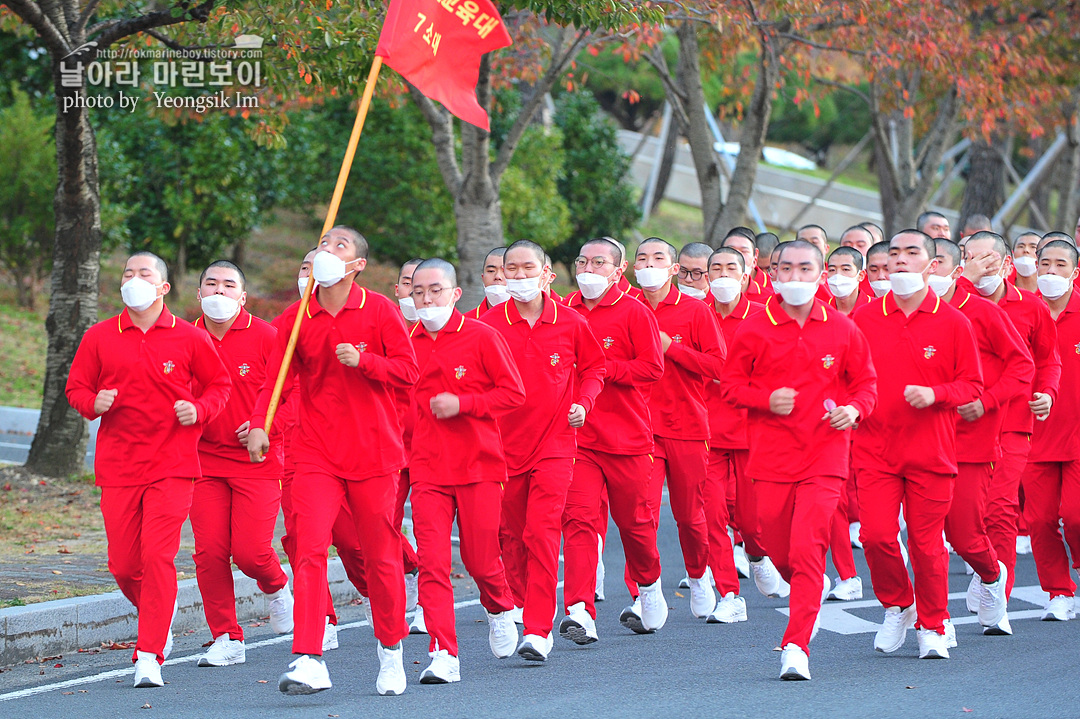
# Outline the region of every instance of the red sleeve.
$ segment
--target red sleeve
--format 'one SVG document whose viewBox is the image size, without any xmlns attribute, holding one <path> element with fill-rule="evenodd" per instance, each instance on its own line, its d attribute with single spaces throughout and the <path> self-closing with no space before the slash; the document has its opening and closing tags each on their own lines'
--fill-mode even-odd
<svg viewBox="0 0 1080 719">
<path fill-rule="evenodd" d="M 1057 327 L 1051 316 L 1048 308 L 1039 306 L 1034 329 L 1033 358 L 1035 366 L 1035 375 L 1032 387 L 1033 391 L 1042 392 L 1050 395 L 1056 403 L 1061 375 L 1061 367 L 1062 361 L 1058 347 L 1057 334 Z"/>
<path fill-rule="evenodd" d="M 685 369 L 708 379 L 720 378 L 727 353 L 727 348 L 714 312 L 705 307 L 705 313 L 698 313 L 697 321 L 694 326 L 695 340 L 694 345 L 701 349 L 697 349 L 689 344 L 671 342 L 664 356 Z"/>
<path fill-rule="evenodd" d="M 853 406 L 859 413 L 859 421 L 869 416 L 876 406 L 877 394 L 877 376 L 867 341 L 861 329 L 851 323 L 850 338 L 844 372 L 846 387 L 848 392 L 845 404 Z"/>
<path fill-rule="evenodd" d="M 513 357 L 503 337 L 496 331 L 485 326 L 488 331 L 486 343 L 481 335 L 476 350 L 487 374 L 492 380 L 493 386 L 488 392 L 458 395 L 460 413 L 477 417 L 496 417 L 507 413 L 523 404 L 525 400 L 525 389 Z"/>
<path fill-rule="evenodd" d="M 230 376 L 207 333 L 200 330 L 196 332 L 196 339 L 191 361 L 192 375 L 202 389 L 201 395 L 193 402 L 197 411 L 197 422 L 204 424 L 215 418 L 224 408 L 230 394 L 232 383 Z"/>
<path fill-rule="evenodd" d="M 1035 366 L 1022 338 L 1002 310 L 996 314 L 995 321 L 989 322 L 987 329 L 990 341 L 1002 363 L 1003 369 L 1000 376 L 993 386 L 987 387 L 981 399 L 984 407 L 989 410 L 1004 406 L 1013 399 L 1022 396 L 1028 387 L 1030 378 L 1034 375 Z"/>
<path fill-rule="evenodd" d="M 728 354 L 723 373 L 719 380 L 721 396 L 727 402 L 737 407 L 769 411 L 769 399 L 773 390 L 754 386 L 751 381 L 756 357 L 760 354 L 756 349 L 757 337 L 752 331 L 746 331 L 743 326 L 736 332 Z"/>
<path fill-rule="evenodd" d="M 979 398 L 983 390 L 983 376 L 976 342 L 970 321 L 961 315 L 962 322 L 956 322 L 953 346 L 955 377 L 954 381 L 932 386 L 936 403 L 952 408 L 969 403 Z"/>
<path fill-rule="evenodd" d="M 386 356 L 364 352 L 360 353 L 357 369 L 373 380 L 393 387 L 408 388 L 415 384 L 419 376 L 419 371 L 413 347 L 401 313 L 396 311 L 388 317 L 386 311 L 381 311 L 379 317 Z"/>
<path fill-rule="evenodd" d="M 658 324 L 651 311 L 641 312 L 629 322 L 628 330 L 631 342 L 637 355 L 631 360 L 616 360 L 608 358 L 604 361 L 607 381 L 634 386 L 644 385 L 659 381 L 663 375 L 664 365 L 662 346 L 660 341 Z"/>
<path fill-rule="evenodd" d="M 276 340 L 267 358 L 266 371 L 264 383 L 260 389 L 250 419 L 250 426 L 254 428 L 264 428 L 270 401 L 288 343 L 295 314 L 280 326 L 289 328 L 289 332 L 279 331 L 276 336 Z M 279 402 L 278 413 L 280 413 L 281 407 L 286 391 L 290 391 L 295 384 L 298 372 L 295 353 L 288 369 L 282 393 L 282 398 Z"/>
<path fill-rule="evenodd" d="M 99 416 L 93 411 L 97 393 L 102 389 L 114 389 L 98 387 L 101 366 L 96 339 L 96 333 L 91 331 L 84 334 L 70 368 L 65 390 L 69 405 L 87 419 L 92 420 Z"/>
<path fill-rule="evenodd" d="M 605 369 L 605 358 L 604 351 L 585 321 L 579 323 L 576 333 L 575 354 L 579 393 L 577 401 L 588 413 L 592 411 L 596 398 L 603 388 Z"/>
</svg>

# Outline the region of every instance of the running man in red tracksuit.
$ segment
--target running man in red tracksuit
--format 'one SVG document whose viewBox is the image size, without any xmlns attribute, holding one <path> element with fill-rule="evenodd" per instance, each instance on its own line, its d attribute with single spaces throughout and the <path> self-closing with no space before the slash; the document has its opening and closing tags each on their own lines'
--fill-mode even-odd
<svg viewBox="0 0 1080 719">
<path fill-rule="evenodd" d="M 958 469 L 953 500 L 945 525 L 946 537 L 955 550 L 974 570 L 967 598 L 968 610 L 978 614 L 985 632 L 1012 634 L 1006 613 L 1008 568 L 1000 560 L 987 535 L 985 523 L 987 494 L 993 473 L 994 463 L 1001 459 L 1001 429 L 1009 403 L 1017 398 L 1025 398 L 1035 367 L 1021 337 L 1003 310 L 995 304 L 969 292 L 954 282 L 961 272 L 959 247 L 949 240 L 937 239 L 938 265 L 934 275 L 929 278 L 931 289 L 970 319 L 978 343 L 985 388 L 983 395 L 972 403 L 959 407 L 956 434 Z M 999 624 L 1005 631 L 996 631 Z"/>
<path fill-rule="evenodd" d="M 605 354 L 583 318 L 543 293 L 543 281 L 550 271 L 541 246 L 523 239 L 509 246 L 504 257 L 504 273 L 511 299 L 482 318 L 504 338 L 525 381 L 526 401 L 521 407 L 499 418 L 509 476 L 502 501 L 503 525 L 508 539 L 503 544 L 503 555 L 517 558 L 506 572 L 516 595 L 524 597 L 524 637 L 518 652 L 526 660 L 543 661 L 557 606 L 558 560 L 564 507 L 577 451 L 576 428 L 584 424 L 603 386 Z M 597 640 L 595 628 L 583 602 L 566 608 L 568 616 L 560 627 L 560 634 L 582 645 Z"/>
<path fill-rule="evenodd" d="M 203 476 L 196 479 L 191 508 L 191 519 L 195 542 L 194 562 L 206 619 L 215 642 L 199 660 L 199 666 L 210 667 L 245 663 L 244 632 L 237 620 L 231 562 L 256 581 L 261 591 L 268 595 L 270 624 L 279 635 L 293 631 L 292 600 L 286 575 L 273 548 L 273 536 L 280 505 L 284 458 L 278 430 L 266 462 L 253 465 L 238 435 L 247 433 L 249 417 L 265 377 L 266 361 L 276 342 L 276 328 L 246 312 L 246 279 L 241 269 L 232 263 L 221 259 L 211 264 L 202 274 L 198 292 L 203 314 L 193 324 L 206 330 L 232 378 L 232 392 L 223 412 L 205 426 L 199 447 Z"/>
<path fill-rule="evenodd" d="M 782 679 L 810 679 L 808 652 L 820 608 L 830 584 L 825 571 L 830 532 L 839 499 L 849 472 L 850 429 L 874 410 L 876 394 L 876 376 L 864 335 L 849 319 L 814 297 L 825 273 L 823 255 L 815 245 L 799 239 L 784 247 L 778 267 L 779 295 L 768 299 L 763 312 L 745 321 L 734 339 L 720 387 L 725 398 L 748 412 L 749 459 L 746 472 L 753 478 L 765 548 L 790 586 L 790 618 L 782 642 Z"/>
<path fill-rule="evenodd" d="M 428 259 L 414 269 L 412 294 L 420 322 L 410 331 L 420 368 L 411 406 L 414 423 L 410 461 L 413 517 L 420 560 L 420 590 L 424 600 L 431 663 L 420 675 L 421 684 L 456 683 L 460 678 L 451 571 L 451 535 L 455 514 L 459 528 L 461 557 L 466 570 L 476 583 L 489 621 L 489 645 L 497 658 L 509 657 L 516 650 L 518 635 L 512 618 L 513 600 L 506 578 L 499 543 L 500 508 L 507 469 L 497 418 L 520 406 L 525 400 L 524 386 L 508 346 L 495 330 L 484 323 L 465 317 L 453 307 L 461 295 L 453 266 L 441 259 Z"/>
<path fill-rule="evenodd" d="M 745 599 L 740 596 L 739 577 L 727 528 L 732 521 L 739 528 L 746 551 L 754 560 L 753 569 L 755 580 L 767 595 L 778 593 L 784 582 L 763 549 L 752 483 L 746 472 L 748 453 L 745 409 L 737 408 L 724 400 L 717 380 L 706 382 L 706 399 L 710 430 L 710 449 L 704 496 L 706 516 L 708 522 L 710 566 L 720 597 L 716 608 L 707 619 L 707 623 L 735 623 L 747 620 Z M 709 293 L 705 303 L 714 310 L 727 346 L 733 341 L 736 331 L 746 320 L 763 311 L 763 305 L 749 301 L 743 290 L 749 275 L 743 254 L 730 246 L 712 252 L 708 262 Z"/>
<path fill-rule="evenodd" d="M 406 681 L 402 661 L 401 639 L 407 634 L 400 528 L 393 525 L 398 473 L 406 462 L 393 389 L 411 385 L 418 377 L 415 357 L 398 307 L 388 299 L 353 283 L 367 263 L 368 241 L 354 229 L 339 225 L 325 233 L 313 260 L 312 277 L 318 284 L 305 312 L 288 378 L 299 377 L 301 398 L 298 427 L 292 445 L 297 467 L 292 496 L 296 527 L 295 599 L 293 653 L 299 656 L 278 680 L 281 692 L 307 694 L 331 688 L 330 676 L 321 657 L 325 630 L 327 591 L 326 564 L 333 526 L 344 504 L 350 509 L 364 559 L 380 667 L 375 689 L 383 695 L 403 693 Z M 271 393 L 289 337 L 281 331 L 267 367 L 267 377 L 251 419 L 248 448 L 253 458 L 264 455 L 270 445 L 263 427 Z M 298 302 L 282 313 L 281 325 L 291 327 L 299 308 Z"/>
<path fill-rule="evenodd" d="M 935 242 L 916 230 L 905 230 L 891 238 L 887 268 L 892 291 L 851 316 L 867 338 L 878 377 L 878 403 L 875 413 L 861 422 L 854 438 L 853 460 L 856 464 L 862 540 L 875 594 L 885 608 L 884 624 L 875 637 L 875 649 L 889 654 L 902 648 L 908 629 L 917 625 L 921 658 L 949 658 L 944 622 L 948 617 L 948 559 L 943 540 L 944 523 L 951 503 L 956 474 L 956 409 L 979 398 L 983 385 L 977 346 L 969 320 L 927 288 L 927 280 L 937 267 Z M 913 587 L 898 545 L 899 515 L 902 504 L 907 525 L 909 553 L 915 580 Z"/>
<path fill-rule="evenodd" d="M 466 314 L 471 318 L 478 319 L 494 307 L 506 302 L 509 298 L 503 273 L 503 257 L 505 253 L 505 247 L 496 247 L 489 251 L 485 258 L 481 279 L 484 286 L 485 298 L 478 307 Z"/>
<path fill-rule="evenodd" d="M 716 599 L 708 574 L 709 552 L 708 527 L 705 517 L 704 490 L 708 459 L 709 424 L 705 399 L 705 382 L 720 378 L 726 347 L 713 311 L 702 303 L 682 294 L 672 282 L 679 269 L 676 249 L 662 239 L 650 238 L 640 244 L 635 254 L 635 276 L 644 293 L 643 300 L 657 318 L 665 361 L 665 374 L 651 390 L 650 404 L 656 448 L 650 492 L 650 503 L 655 524 L 659 524 L 661 498 L 666 474 L 672 513 L 677 524 L 684 562 L 689 578 L 690 607 L 693 616 L 705 618 L 715 610 Z"/>
<path fill-rule="evenodd" d="M 1063 240 L 1053 240 L 1039 250 L 1038 286 L 1048 305 L 1057 329 L 1057 345 L 1062 359 L 1060 392 L 1052 410 L 1046 420 L 1035 424 L 1027 467 L 1022 479 L 1025 496 L 1024 516 L 1031 534 L 1032 548 L 1041 587 L 1051 596 L 1042 618 L 1046 621 L 1064 621 L 1075 617 L 1075 584 L 1070 574 L 1067 547 L 1072 556 L 1072 568 L 1080 567 L 1080 434 L 1076 431 L 1080 421 L 1080 294 L 1074 284 L 1078 277 L 1076 248 Z"/>
<path fill-rule="evenodd" d="M 108 566 L 125 597 L 137 608 L 138 637 L 134 654 L 136 687 L 164 686 L 159 667 L 172 650 L 171 624 L 176 605 L 177 587 L 175 557 L 179 548 L 181 528 L 191 506 L 194 480 L 202 474 L 197 446 L 204 426 L 221 412 L 229 396 L 231 379 L 206 333 L 173 316 L 163 302 L 170 288 L 165 262 L 147 251 L 130 256 L 125 266 L 121 294 L 127 307 L 120 315 L 91 326 L 84 335 L 72 363 L 65 391 L 70 405 L 87 419 L 101 418 L 95 462 L 95 484 L 101 488 L 101 508 L 108 541 Z"/>
<path fill-rule="evenodd" d="M 585 243 L 574 263 L 579 291 L 569 294 L 566 304 L 584 317 L 605 351 L 605 387 L 597 399 L 590 421 L 578 432 L 578 452 L 563 518 L 564 550 L 564 607 L 584 602 L 590 617 L 596 619 L 595 597 L 598 556 L 597 532 L 607 521 L 601 517 L 605 488 L 611 516 L 620 532 L 629 576 L 641 592 L 620 616 L 620 622 L 637 633 L 651 633 L 665 625 L 668 609 L 661 587 L 661 568 L 654 524 L 649 504 L 649 485 L 653 464 L 654 438 L 647 397 L 652 386 L 663 375 L 663 360 L 658 327 L 651 311 L 616 287 L 621 277 L 622 251 L 608 239 L 595 239 Z"/>
</svg>

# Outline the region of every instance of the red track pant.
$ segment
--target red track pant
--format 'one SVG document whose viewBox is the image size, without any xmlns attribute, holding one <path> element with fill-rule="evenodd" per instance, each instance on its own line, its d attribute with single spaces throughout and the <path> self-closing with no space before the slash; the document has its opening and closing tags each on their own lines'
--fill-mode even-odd
<svg viewBox="0 0 1080 719">
<path fill-rule="evenodd" d="M 849 506 L 852 502 L 849 497 L 846 478 L 841 485 L 839 499 L 830 526 L 830 542 L 829 547 L 834 565 L 841 580 L 846 580 L 855 577 L 857 573 L 850 539 L 849 522 Z"/>
<path fill-rule="evenodd" d="M 999 575 L 998 557 L 986 533 L 985 521 L 987 492 L 993 475 L 994 463 L 972 463 L 960 462 L 958 466 L 958 472 L 955 483 L 953 500 L 946 519 L 945 530 L 947 539 L 956 551 L 974 570 L 985 583 L 995 582 Z"/>
<path fill-rule="evenodd" d="M 1072 567 L 1080 569 L 1080 461 L 1064 462 L 1029 462 L 1022 479 L 1025 495 L 1024 515 L 1030 531 L 1033 557 L 1035 561 L 1041 587 L 1053 597 L 1061 595 L 1073 596 L 1077 588 L 1070 575 L 1066 543 L 1072 554 Z M 1064 524 L 1064 543 L 1058 521 Z"/>
<path fill-rule="evenodd" d="M 702 578 L 708 566 L 709 556 L 708 525 L 705 518 L 704 493 L 708 460 L 708 444 L 703 440 L 680 440 L 655 436 L 656 461 L 653 465 L 649 496 L 649 502 L 654 524 L 658 529 L 664 480 L 666 474 L 671 510 L 677 525 L 685 567 L 689 576 L 693 578 Z"/>
<path fill-rule="evenodd" d="M 710 449 L 704 494 L 704 502 L 709 538 L 709 563 L 717 588 L 723 596 L 729 593 L 739 594 L 740 588 L 738 575 L 734 562 L 732 543 L 727 531 L 729 520 L 728 489 L 734 487 L 736 475 L 745 469 L 745 464 L 748 454 L 747 450 L 718 449 Z"/>
<path fill-rule="evenodd" d="M 513 599 L 506 581 L 499 543 L 500 508 L 502 500 L 502 486 L 496 482 L 482 482 L 460 485 L 440 485 L 421 481 L 412 485 L 412 509 L 420 563 L 419 588 L 423 601 L 424 617 L 430 638 L 429 651 L 446 650 L 453 656 L 458 655 L 455 621 L 453 586 L 451 582 L 451 533 L 456 513 L 460 543 L 460 554 L 466 570 L 475 582 L 479 591 L 481 603 L 489 613 L 499 613 L 513 609 Z"/>
<path fill-rule="evenodd" d="M 1029 434 L 1017 432 L 1003 432 L 1000 439 L 1003 455 L 995 465 L 987 493 L 985 520 L 986 533 L 1000 561 L 1004 563 L 1008 571 L 1007 582 L 1007 592 L 1010 596 L 1014 581 L 1016 561 L 1016 539 L 1021 529 L 1022 520 L 1020 500 L 1020 485 L 1031 447 Z"/>
<path fill-rule="evenodd" d="M 743 542 L 746 554 L 752 557 L 761 557 L 768 555 L 763 545 L 755 491 L 755 482 L 744 472 L 736 472 L 736 481 L 735 511 L 734 518 Z"/>
<path fill-rule="evenodd" d="M 541 460 L 528 472 L 510 477 L 505 487 L 502 500 L 502 525 L 506 531 L 511 547 L 516 547 L 517 563 L 512 572 L 508 567 L 507 577 L 514 593 L 515 604 L 520 596 L 523 600 L 524 633 L 545 636 L 551 631 L 557 606 L 558 560 L 562 534 L 562 519 L 567 495 L 573 476 L 574 458 L 552 458 Z M 507 546 L 503 543 L 504 561 Z"/>
<path fill-rule="evenodd" d="M 190 513 L 195 542 L 194 564 L 207 622 L 214 639 L 227 633 L 232 640 L 244 640 L 243 631 L 237 620 L 231 561 L 246 575 L 256 580 L 260 591 L 267 593 L 276 592 L 286 585 L 287 577 L 273 548 L 273 536 L 280 504 L 281 490 L 279 481 L 263 479 L 202 477 L 196 479 Z"/>
<path fill-rule="evenodd" d="M 807 652 L 814 623 L 820 610 L 822 590 L 830 532 L 844 480 L 839 477 L 814 477 L 795 482 L 755 481 L 762 534 L 771 559 L 784 579 L 791 585 L 789 604 L 789 621 L 780 646 L 794 643 Z"/>
<path fill-rule="evenodd" d="M 368 586 L 375 589 L 370 595 L 375 637 L 385 646 L 393 646 L 409 633 L 405 618 L 405 594 L 402 565 L 400 529 L 393 525 L 398 473 L 356 481 L 342 479 L 310 465 L 300 464 L 297 469 L 292 495 L 296 529 L 296 564 L 294 568 L 295 596 L 293 654 L 321 655 L 328 598 L 327 573 L 327 552 L 332 540 L 333 528 L 345 505 L 351 510 L 354 529 L 365 558 L 365 577 Z"/>
<path fill-rule="evenodd" d="M 907 607 L 916 602 L 918 614 L 917 626 L 943 634 L 948 602 L 948 555 L 944 547 L 943 532 L 953 493 L 954 476 L 911 470 L 904 476 L 887 473 L 875 468 L 862 468 L 858 475 L 858 498 L 860 503 L 861 535 L 875 595 L 884 607 Z M 899 549 L 899 512 L 902 503 L 907 526 L 909 554 L 915 580 L 914 588 Z"/>
<path fill-rule="evenodd" d="M 656 530 L 648 500 L 648 491 L 653 462 L 651 455 L 618 455 L 589 449 L 579 448 L 562 520 L 564 543 L 564 605 L 568 607 L 583 601 L 590 615 L 595 618 L 595 580 L 598 557 L 597 534 L 602 494 L 606 486 L 611 516 L 619 530 L 630 578 L 637 584 L 652 584 L 660 577 L 661 568 L 656 539 Z"/>
<path fill-rule="evenodd" d="M 845 484 L 847 500 L 847 521 L 849 525 L 860 521 L 858 497 L 857 492 L 857 483 L 854 469 L 852 468 Z"/>
<path fill-rule="evenodd" d="M 192 478 L 166 478 L 145 485 L 102 488 L 101 507 L 108 544 L 108 567 L 124 595 L 136 607 L 138 618 L 138 634 L 136 650 L 156 654 L 160 663 L 164 661 L 163 652 L 170 629 L 177 590 L 175 558 L 179 549 L 181 528 L 191 508 L 193 482 Z"/>
<path fill-rule="evenodd" d="M 403 525 L 405 504 L 408 498 L 411 486 L 409 471 L 406 467 L 400 473 L 397 489 L 394 520 L 395 525 L 400 530 Z M 401 540 L 402 544 L 403 568 L 405 573 L 415 572 L 418 568 L 418 558 L 416 552 L 406 536 L 402 533 Z"/>
</svg>

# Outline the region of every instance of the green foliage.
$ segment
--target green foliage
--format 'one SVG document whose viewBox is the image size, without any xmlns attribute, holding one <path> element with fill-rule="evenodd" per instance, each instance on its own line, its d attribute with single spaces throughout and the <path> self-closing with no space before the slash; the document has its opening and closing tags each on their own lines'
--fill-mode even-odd
<svg viewBox="0 0 1080 719">
<path fill-rule="evenodd" d="M 640 218 L 640 212 L 635 201 L 636 190 L 629 178 L 630 159 L 620 148 L 616 129 L 612 122 L 601 115 L 599 103 L 589 92 L 566 93 L 557 100 L 556 124 L 562 131 L 565 156 L 565 171 L 559 181 L 559 192 L 568 204 L 573 224 L 569 241 L 562 244 L 551 253 L 556 260 L 569 261 L 574 258 L 582 241 L 589 238 L 606 235 L 620 237 L 635 226 Z"/>
<path fill-rule="evenodd" d="M 0 265 L 17 287 L 19 305 L 32 308 L 37 287 L 49 271 L 54 230 L 54 200 L 57 172 L 55 148 L 52 131 L 55 118 L 35 111 L 27 94 L 14 84 L 10 88 L 11 105 L 0 108 Z"/>
<path fill-rule="evenodd" d="M 510 165 L 503 175 L 500 184 L 500 194 L 504 232 L 507 243 L 522 239 L 532 240 L 550 252 L 569 238 L 572 230 L 570 210 L 565 199 L 560 194 L 560 184 L 564 171 L 563 133 L 556 129 L 534 125 L 525 132 L 518 145 Z"/>
<path fill-rule="evenodd" d="M 774 103 L 768 133 L 768 140 L 784 143 L 799 143 L 812 150 L 824 149 L 833 143 L 844 144 L 856 144 L 870 128 L 870 112 L 866 103 L 854 94 L 840 90 L 835 90 L 819 97 L 816 109 L 813 101 L 806 99 L 797 104 L 792 100 L 794 93 L 801 87 L 806 88 L 794 74 L 790 73 L 784 82 L 784 94 Z"/>
</svg>

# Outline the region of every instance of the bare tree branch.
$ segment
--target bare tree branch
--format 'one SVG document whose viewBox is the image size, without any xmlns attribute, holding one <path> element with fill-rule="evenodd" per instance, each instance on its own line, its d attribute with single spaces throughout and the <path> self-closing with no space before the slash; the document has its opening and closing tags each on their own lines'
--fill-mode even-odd
<svg viewBox="0 0 1080 719">
<path fill-rule="evenodd" d="M 99 51 L 126 37 L 153 29 L 181 23 L 191 20 L 198 22 L 206 22 L 211 12 L 217 4 L 217 0 L 205 0 L 192 8 L 190 2 L 184 1 L 172 6 L 184 10 L 183 14 L 173 17 L 171 10 L 159 11 L 124 20 L 104 30 L 96 39 Z"/>
<path fill-rule="evenodd" d="M 815 75 L 811 75 L 813 81 L 821 84 L 843 90 L 855 95 L 864 101 L 869 107 L 873 104 L 869 95 L 853 86 L 842 83 Z"/>
<path fill-rule="evenodd" d="M 39 4 L 30 0 L 4 0 L 5 4 L 18 16 L 35 30 L 48 48 L 53 57 L 54 61 L 58 61 L 70 52 L 71 48 L 65 37 L 48 17 L 44 15 Z"/>
<path fill-rule="evenodd" d="M 83 30 L 85 29 L 90 18 L 94 13 L 100 4 L 101 0 L 89 0 L 79 15 L 78 22 L 78 29 Z"/>
<path fill-rule="evenodd" d="M 114 18 L 112 19 L 104 20 L 96 23 L 88 28 L 85 33 L 85 37 L 89 38 L 103 31 L 120 23 L 123 19 L 119 18 Z"/>
<path fill-rule="evenodd" d="M 411 98 L 421 111 L 432 130 L 437 163 L 444 180 L 452 196 L 456 198 L 460 194 L 463 178 L 456 158 L 452 115 L 446 110 L 437 106 L 434 102 L 425 96 L 411 83 L 407 83 Z"/>
<path fill-rule="evenodd" d="M 146 34 L 156 39 L 170 49 L 184 51 L 190 53 L 205 51 L 210 49 L 226 47 L 220 44 L 203 46 L 186 46 L 161 33 L 156 30 L 145 30 Z M 198 57 L 189 57 L 194 60 L 210 60 L 210 56 Z"/>
<path fill-rule="evenodd" d="M 790 33 L 783 32 L 778 34 L 778 37 L 824 51 L 839 52 L 849 55 L 860 56 L 866 56 L 868 52 L 842 47 L 832 46 L 814 41 L 802 36 Z"/>
<path fill-rule="evenodd" d="M 647 53 L 643 54 L 644 59 L 656 70 L 664 87 L 666 96 L 671 105 L 680 127 L 685 128 L 691 126 L 686 105 L 686 95 L 672 77 L 661 49 L 658 45 Z"/>
</svg>

